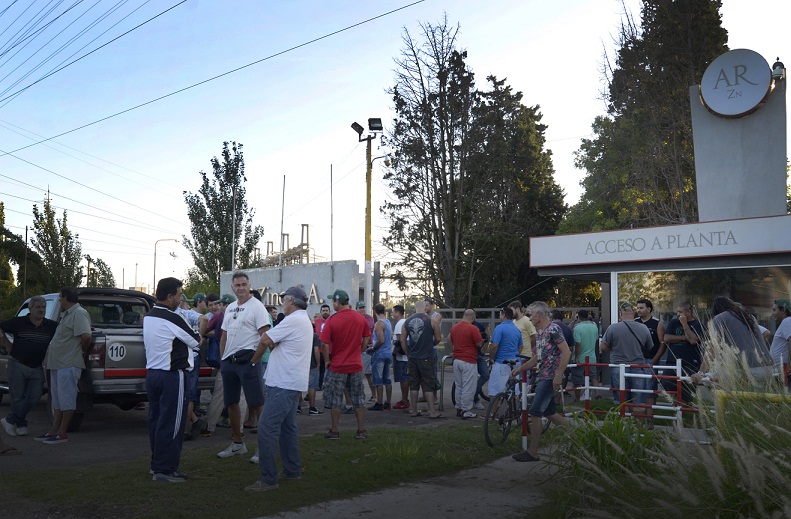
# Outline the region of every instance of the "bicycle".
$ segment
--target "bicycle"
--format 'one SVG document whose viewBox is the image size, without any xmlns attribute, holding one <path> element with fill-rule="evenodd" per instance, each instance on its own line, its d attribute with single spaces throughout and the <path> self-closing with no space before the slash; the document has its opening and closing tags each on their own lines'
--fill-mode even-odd
<svg viewBox="0 0 791 519">
<path fill-rule="evenodd" d="M 505 390 L 492 398 L 486 413 L 484 427 L 484 434 L 487 444 L 491 447 L 505 443 L 511 430 L 515 426 L 519 428 L 522 424 L 522 418 L 521 395 L 517 394 L 516 386 L 521 382 L 515 378 L 509 378 Z M 536 381 L 531 379 L 527 399 L 527 406 L 530 407 L 535 393 Z M 545 432 L 552 423 L 545 417 L 541 417 L 542 423 L 541 434 Z M 519 362 L 515 360 L 504 361 L 512 368 Z"/>
</svg>

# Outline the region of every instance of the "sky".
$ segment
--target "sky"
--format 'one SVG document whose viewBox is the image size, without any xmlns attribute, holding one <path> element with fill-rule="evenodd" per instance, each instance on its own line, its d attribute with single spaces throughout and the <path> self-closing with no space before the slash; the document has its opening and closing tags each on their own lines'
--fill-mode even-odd
<svg viewBox="0 0 791 519">
<path fill-rule="evenodd" d="M 32 204 L 41 205 L 48 192 L 60 218 L 66 208 L 69 228 L 78 234 L 84 253 L 108 262 L 119 286 L 151 288 L 155 277 L 182 276 L 193 262 L 180 240 L 190 232 L 183 192 L 198 192 L 201 171 L 211 171 L 210 159 L 221 154 L 223 140 L 243 143 L 248 205 L 255 210 L 254 222 L 264 226 L 263 253 L 268 240 L 280 244 L 281 218 L 291 246 L 300 243 L 302 224 L 309 225 L 309 245 L 317 261 L 356 259 L 361 269 L 364 261 L 365 148 L 349 125 L 379 116 L 387 129 L 393 118 L 390 89 L 405 30 L 420 41 L 420 23 L 439 23 L 446 14 L 450 23 L 460 25 L 459 45 L 468 51 L 468 62 L 481 88 L 490 73 L 524 94 L 523 103 L 540 106 L 557 180 L 569 205 L 579 201 L 583 172 L 574 168 L 574 155 L 596 116 L 604 114 L 602 65 L 617 50 L 613 38 L 626 11 L 639 20 L 639 0 L 609 0 L 447 0 L 356 2 L 341 0 L 241 0 L 234 2 L 198 0 L 108 1 L 0 0 L 0 199 L 5 205 L 7 228 L 22 237 L 32 224 Z M 777 56 L 791 62 L 791 42 L 783 30 L 791 13 L 791 3 L 784 0 L 723 0 L 722 16 L 731 48 L 750 48 L 772 64 Z M 388 225 L 378 209 L 389 195 L 382 179 L 384 160 L 374 161 L 373 189 L 373 261 L 386 259 L 381 239 Z M 115 38 L 119 38 L 64 69 L 16 94 L 24 86 Z M 389 151 L 374 140 L 374 158 Z M 40 26 L 24 25 L 51 10 Z"/>
</svg>

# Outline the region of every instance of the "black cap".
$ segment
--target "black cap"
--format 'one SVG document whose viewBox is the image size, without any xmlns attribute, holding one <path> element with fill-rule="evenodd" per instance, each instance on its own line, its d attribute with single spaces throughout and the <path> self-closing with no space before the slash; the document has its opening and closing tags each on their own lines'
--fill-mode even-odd
<svg viewBox="0 0 791 519">
<path fill-rule="evenodd" d="M 306 302 L 308 297 L 305 291 L 299 286 L 289 287 L 285 292 L 280 293 L 280 297 L 291 296 L 302 301 Z"/>
</svg>

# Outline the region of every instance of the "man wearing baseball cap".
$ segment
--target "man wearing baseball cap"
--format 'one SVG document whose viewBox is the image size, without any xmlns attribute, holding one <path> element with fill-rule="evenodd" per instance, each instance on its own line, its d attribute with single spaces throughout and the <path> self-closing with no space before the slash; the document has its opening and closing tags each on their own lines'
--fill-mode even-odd
<svg viewBox="0 0 791 519">
<path fill-rule="evenodd" d="M 308 297 L 301 286 L 293 286 L 280 295 L 285 316 L 279 325 L 263 332 L 252 359 L 253 364 L 259 362 L 267 348 L 271 350 L 266 373 L 266 397 L 258 424 L 258 441 L 260 478 L 244 490 L 259 492 L 278 488 L 278 476 L 276 458 L 279 451 L 283 468 L 283 476 L 287 479 L 299 479 L 302 474 L 296 414 L 302 392 L 308 390 L 310 358 L 313 353 L 313 327 L 306 311 Z"/>
<path fill-rule="evenodd" d="M 348 391 L 357 421 L 357 439 L 365 439 L 367 435 L 364 422 L 365 408 L 365 393 L 363 383 L 363 373 L 362 352 L 367 348 L 371 334 L 368 324 L 363 316 L 349 307 L 349 295 L 343 290 L 336 290 L 328 298 L 332 300 L 333 306 L 336 313 L 330 316 L 325 323 L 320 336 L 326 369 L 323 391 L 324 405 L 330 409 L 331 427 L 324 437 L 333 440 L 340 439 L 338 427 L 342 407 L 344 403 L 344 391 Z"/>
<path fill-rule="evenodd" d="M 789 360 L 789 344 L 791 341 L 791 302 L 787 299 L 776 299 L 772 308 L 772 314 L 775 319 L 777 327 L 770 348 L 770 354 L 772 361 L 775 366 L 782 365 L 784 369 Z M 786 382 L 791 386 L 791 379 Z"/>
</svg>

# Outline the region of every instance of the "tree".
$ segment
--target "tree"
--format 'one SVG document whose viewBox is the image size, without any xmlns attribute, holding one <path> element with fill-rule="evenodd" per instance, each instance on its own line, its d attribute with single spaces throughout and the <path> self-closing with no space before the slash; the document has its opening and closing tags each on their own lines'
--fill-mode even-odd
<svg viewBox="0 0 791 519">
<path fill-rule="evenodd" d="M 190 252 L 197 270 L 197 278 L 192 281 L 219 285 L 220 272 L 240 268 L 248 268 L 254 266 L 254 251 L 264 232 L 263 226 L 253 224 L 254 209 L 248 209 L 244 187 L 245 177 L 242 144 L 225 141 L 223 145 L 221 162 L 216 156 L 211 159 L 212 168 L 211 179 L 207 173 L 201 170 L 201 186 L 197 193 L 184 192 L 191 229 L 191 238 L 183 236 L 184 245 Z M 232 251 L 236 250 L 236 265 L 231 265 Z M 235 242 L 232 235 L 235 229 Z"/>
<path fill-rule="evenodd" d="M 6 309 L 13 307 L 17 302 L 17 292 L 10 260 L 10 255 L 6 247 L 8 238 L 4 235 L 0 233 L 0 318 L 5 318 L 1 312 Z M 4 203 L 0 201 L 0 229 L 5 229 Z"/>
<path fill-rule="evenodd" d="M 608 62 L 604 68 L 609 87 L 606 94 L 607 115 L 597 117 L 592 126 L 594 137 L 583 141 L 576 158 L 576 165 L 586 172 L 582 184 L 585 190 L 579 203 L 575 205 L 561 227 L 562 233 L 672 224 L 697 221 L 697 205 L 689 92 L 689 85 L 698 84 L 708 64 L 727 49 L 727 31 L 721 27 L 720 1 L 696 0 L 677 2 L 666 0 L 645 0 L 642 4 L 640 30 L 630 16 L 622 23 L 618 37 L 619 48 L 614 66 Z"/>
<path fill-rule="evenodd" d="M 492 76 L 486 79 L 492 88 L 484 93 L 475 89 L 474 75 L 465 62 L 468 53 L 457 49 L 458 28 L 449 27 L 446 18 L 440 25 L 422 24 L 424 43 L 419 43 L 405 30 L 403 51 L 397 62 L 395 86 L 391 90 L 396 116 L 388 141 L 394 152 L 392 169 L 384 175 L 394 197 L 382 207 L 392 225 L 383 243 L 396 259 L 385 266 L 403 290 L 408 282 L 448 306 L 496 304 L 523 291 L 537 276 L 528 267 L 528 236 L 535 234 L 553 234 L 564 211 L 562 192 L 552 178 L 551 154 L 543 149 L 545 132 L 538 106 L 526 107 L 521 104 L 522 95 Z"/>
<path fill-rule="evenodd" d="M 62 219 L 57 219 L 48 196 L 41 211 L 34 203 L 33 210 L 34 219 L 33 228 L 34 237 L 30 240 L 33 248 L 41 257 L 46 270 L 41 284 L 45 293 L 54 292 L 65 286 L 79 287 L 83 277 L 81 263 L 81 246 L 77 234 L 73 234 L 67 227 L 67 213 L 64 209 Z"/>
<path fill-rule="evenodd" d="M 115 279 L 109 266 L 102 260 L 98 258 L 94 259 L 89 255 L 84 255 L 85 259 L 88 263 L 88 270 L 86 286 L 91 287 L 97 287 L 112 288 L 116 287 Z"/>
</svg>

